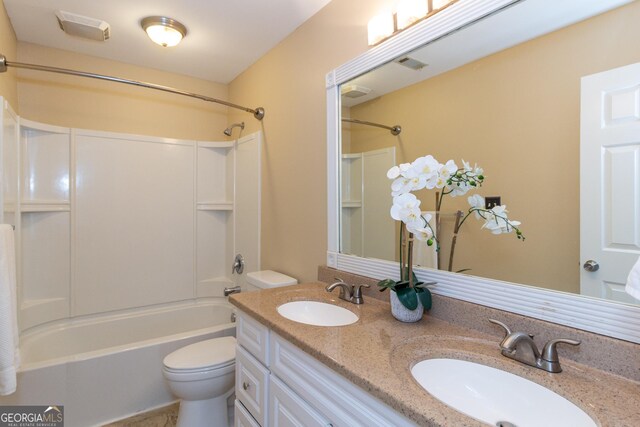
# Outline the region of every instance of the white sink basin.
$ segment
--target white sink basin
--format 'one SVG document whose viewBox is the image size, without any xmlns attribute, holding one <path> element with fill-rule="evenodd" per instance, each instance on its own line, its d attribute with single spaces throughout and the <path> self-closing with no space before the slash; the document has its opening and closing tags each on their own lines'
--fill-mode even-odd
<svg viewBox="0 0 640 427">
<path fill-rule="evenodd" d="M 277 306 L 277 310 L 280 315 L 290 320 L 301 323 L 318 326 L 339 326 L 348 325 L 354 323 L 358 320 L 358 316 L 352 312 L 342 307 L 331 304 L 313 301 L 294 301 Z"/>
<path fill-rule="evenodd" d="M 427 359 L 416 364 L 411 370 L 412 375 L 425 390 L 445 404 L 471 417 L 494 426 L 538 427 L 542 426 L 549 427 L 555 426 L 596 427 L 597 425 L 585 412 L 561 396 L 533 382 L 501 370 L 471 362 L 453 359 Z"/>
</svg>

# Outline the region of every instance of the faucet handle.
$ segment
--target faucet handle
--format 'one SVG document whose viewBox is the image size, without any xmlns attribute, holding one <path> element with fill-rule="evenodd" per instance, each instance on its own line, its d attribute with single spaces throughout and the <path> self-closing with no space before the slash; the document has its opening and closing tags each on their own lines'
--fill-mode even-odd
<svg viewBox="0 0 640 427">
<path fill-rule="evenodd" d="M 548 341 L 543 348 L 541 358 L 549 362 L 559 362 L 558 354 L 556 348 L 557 344 L 568 344 L 576 346 L 582 342 L 578 341 L 569 339 L 560 339 L 553 339 Z"/>
<path fill-rule="evenodd" d="M 354 297 L 358 298 L 359 296 L 361 299 L 362 295 L 362 288 L 370 288 L 370 285 L 368 284 L 356 284 L 358 285 L 354 285 Z"/>
<path fill-rule="evenodd" d="M 512 332 L 508 326 L 502 322 L 499 321 L 494 319 L 487 319 L 492 323 L 500 326 L 504 329 L 505 333 L 505 338 L 512 333 Z"/>
</svg>

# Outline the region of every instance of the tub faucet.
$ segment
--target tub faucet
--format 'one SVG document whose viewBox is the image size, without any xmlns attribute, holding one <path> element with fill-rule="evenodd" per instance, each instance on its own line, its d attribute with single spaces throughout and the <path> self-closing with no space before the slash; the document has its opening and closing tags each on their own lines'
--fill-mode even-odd
<svg viewBox="0 0 640 427">
<path fill-rule="evenodd" d="M 241 291 L 241 287 L 239 286 L 235 286 L 233 287 L 225 287 L 223 292 L 225 297 L 235 293 L 240 293 Z"/>
<path fill-rule="evenodd" d="M 580 341 L 565 339 L 552 339 L 546 343 L 541 354 L 533 340 L 533 335 L 527 334 L 523 332 L 512 332 L 508 326 L 501 322 L 493 319 L 489 319 L 490 322 L 499 325 L 504 329 L 506 334 L 500 345 L 502 355 L 525 364 L 553 373 L 558 373 L 562 371 L 556 347 L 558 343 L 563 343 L 573 345 L 579 345 Z"/>
<path fill-rule="evenodd" d="M 362 287 L 368 288 L 371 286 L 366 284 L 354 285 L 350 285 L 345 282 L 339 278 L 335 278 L 336 282 L 326 286 L 325 289 L 328 292 L 332 292 L 336 287 L 340 287 L 339 298 L 352 303 L 357 304 L 363 304 L 364 300 L 362 296 Z"/>
</svg>

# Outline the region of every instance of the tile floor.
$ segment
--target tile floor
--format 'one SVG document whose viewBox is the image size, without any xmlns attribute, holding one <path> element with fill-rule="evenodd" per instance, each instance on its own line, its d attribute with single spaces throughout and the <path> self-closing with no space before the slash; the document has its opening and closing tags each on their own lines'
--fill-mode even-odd
<svg viewBox="0 0 640 427">
<path fill-rule="evenodd" d="M 179 403 L 176 403 L 163 407 L 112 423 L 102 426 L 105 427 L 175 427 L 177 423 Z M 227 426 L 230 427 L 234 425 L 234 406 L 235 394 L 228 397 L 228 421 Z M 218 426 L 210 426 L 213 427 L 220 427 Z"/>
<path fill-rule="evenodd" d="M 174 404 L 141 414 L 103 426 L 106 427 L 175 427 L 177 420 L 179 406 L 178 402 Z"/>
</svg>

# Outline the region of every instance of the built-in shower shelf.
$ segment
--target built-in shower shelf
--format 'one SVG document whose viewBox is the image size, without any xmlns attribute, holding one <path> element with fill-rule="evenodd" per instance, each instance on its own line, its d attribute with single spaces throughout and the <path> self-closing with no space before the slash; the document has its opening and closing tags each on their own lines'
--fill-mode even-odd
<svg viewBox="0 0 640 427">
<path fill-rule="evenodd" d="M 223 149 L 230 149 L 234 147 L 234 143 L 233 141 L 227 142 L 208 142 L 198 141 L 197 143 L 198 147 L 202 148 Z"/>
<path fill-rule="evenodd" d="M 342 202 L 342 207 L 345 208 L 358 208 L 362 207 L 362 204 L 360 200 L 346 200 Z"/>
<path fill-rule="evenodd" d="M 48 200 L 39 200 L 35 201 L 32 200 L 28 201 L 21 201 L 20 211 L 25 213 L 36 212 L 70 212 L 70 203 L 67 201 L 62 202 L 58 201 Z"/>
<path fill-rule="evenodd" d="M 233 211 L 233 202 L 204 202 L 197 204 L 197 210 L 202 211 Z"/>
</svg>

